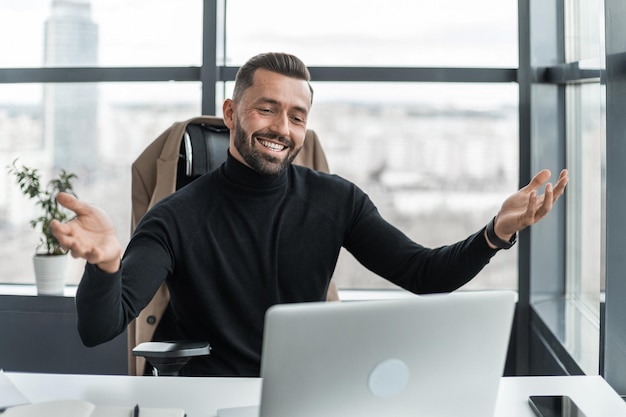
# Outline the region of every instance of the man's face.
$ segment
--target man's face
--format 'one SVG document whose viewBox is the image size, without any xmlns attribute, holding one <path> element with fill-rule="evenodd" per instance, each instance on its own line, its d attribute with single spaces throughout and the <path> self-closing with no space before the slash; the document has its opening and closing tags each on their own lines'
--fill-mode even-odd
<svg viewBox="0 0 626 417">
<path fill-rule="evenodd" d="M 253 85 L 245 91 L 239 101 L 226 100 L 224 104 L 224 121 L 231 131 L 231 142 L 230 153 L 237 159 L 258 172 L 268 175 L 276 175 L 282 172 L 294 159 L 302 147 L 305 139 L 307 119 L 311 104 L 311 93 L 307 82 L 260 69 L 255 72 Z"/>
</svg>

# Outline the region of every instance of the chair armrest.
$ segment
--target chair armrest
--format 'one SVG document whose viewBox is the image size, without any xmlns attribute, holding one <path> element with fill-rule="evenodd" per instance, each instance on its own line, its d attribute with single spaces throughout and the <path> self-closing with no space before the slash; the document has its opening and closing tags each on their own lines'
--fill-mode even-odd
<svg viewBox="0 0 626 417">
<path fill-rule="evenodd" d="M 198 356 L 209 355 L 211 348 L 208 342 L 188 341 L 168 341 L 166 342 L 145 342 L 138 345 L 132 350 L 133 356 L 143 356 L 153 366 L 153 375 L 178 375 L 178 371 L 188 362 L 191 357 Z"/>
<path fill-rule="evenodd" d="M 208 342 L 186 341 L 171 341 L 167 342 L 147 342 L 141 343 L 134 348 L 133 349 L 133 356 L 148 356 L 160 358 L 170 358 L 187 357 L 207 355 L 210 354 L 210 346 Z"/>
</svg>

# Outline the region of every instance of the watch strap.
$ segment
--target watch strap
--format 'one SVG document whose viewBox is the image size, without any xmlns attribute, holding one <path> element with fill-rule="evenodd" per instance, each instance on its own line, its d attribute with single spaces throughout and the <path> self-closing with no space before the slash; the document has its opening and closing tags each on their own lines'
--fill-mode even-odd
<svg viewBox="0 0 626 417">
<path fill-rule="evenodd" d="M 486 227 L 486 232 L 488 240 L 495 246 L 499 249 L 508 249 L 512 247 L 516 243 L 518 234 L 517 235 L 517 231 L 508 242 L 498 237 L 495 231 L 495 222 L 496 216 L 490 221 Z"/>
</svg>

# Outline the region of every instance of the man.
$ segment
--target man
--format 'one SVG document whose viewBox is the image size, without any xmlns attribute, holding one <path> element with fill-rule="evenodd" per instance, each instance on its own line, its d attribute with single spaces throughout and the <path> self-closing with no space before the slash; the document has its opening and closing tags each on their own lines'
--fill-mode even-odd
<svg viewBox="0 0 626 417">
<path fill-rule="evenodd" d="M 223 103 L 224 120 L 231 133 L 228 159 L 219 169 L 200 178 L 154 206 L 141 220 L 120 262 L 122 249 L 107 215 L 63 193 L 57 200 L 78 215 L 69 224 L 53 223 L 54 235 L 73 255 L 88 260 L 76 297 L 79 331 L 84 343 L 90 346 L 104 342 L 120 334 L 149 301 L 164 279 L 170 290 L 172 308 L 183 338 L 211 341 L 212 355 L 192 360 L 182 372 L 189 375 L 259 376 L 264 312 L 275 303 L 323 301 L 341 248 L 345 247 L 368 269 L 414 293 L 451 292 L 471 280 L 500 248 L 509 247 L 517 232 L 545 217 L 568 183 L 567 171 L 562 171 L 556 184 L 546 184 L 551 174 L 546 169 L 538 173 L 529 184 L 507 199 L 492 223 L 461 242 L 431 250 L 414 242 L 382 218 L 366 194 L 347 180 L 290 164 L 303 144 L 313 95 L 306 66 L 294 56 L 276 53 L 255 56 L 238 71 L 233 97 Z M 546 183 L 543 196 L 536 191 Z"/>
</svg>

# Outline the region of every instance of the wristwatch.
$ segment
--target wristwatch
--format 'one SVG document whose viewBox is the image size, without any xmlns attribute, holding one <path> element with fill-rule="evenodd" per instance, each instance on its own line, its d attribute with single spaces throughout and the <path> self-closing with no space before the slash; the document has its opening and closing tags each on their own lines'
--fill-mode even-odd
<svg viewBox="0 0 626 417">
<path fill-rule="evenodd" d="M 490 221 L 486 227 L 486 233 L 488 238 L 491 243 L 499 249 L 508 249 L 512 247 L 517 241 L 517 236 L 518 236 L 517 232 L 513 235 L 509 241 L 506 241 L 499 238 L 495 232 L 495 215 L 494 218 Z"/>
</svg>

